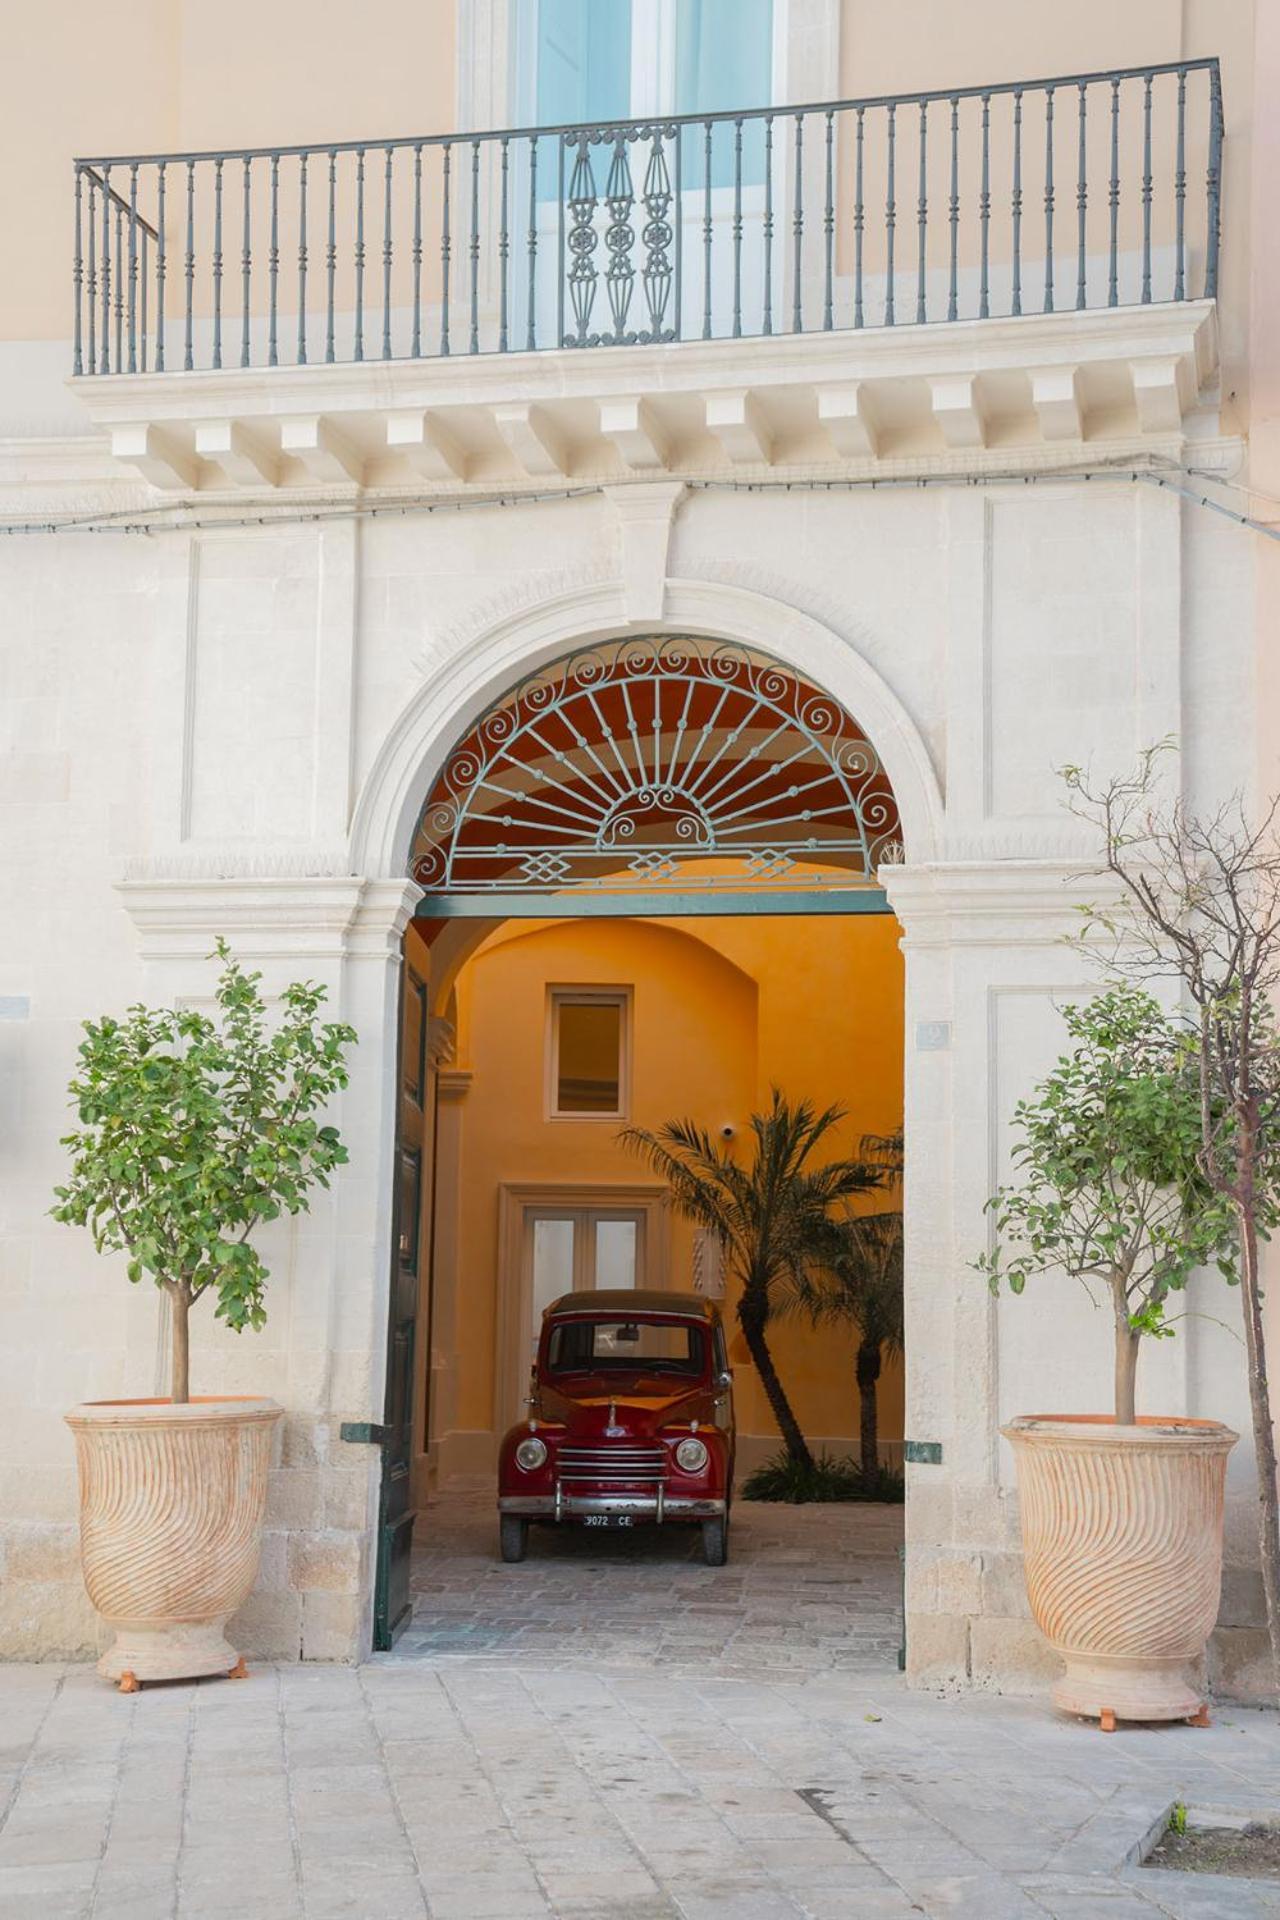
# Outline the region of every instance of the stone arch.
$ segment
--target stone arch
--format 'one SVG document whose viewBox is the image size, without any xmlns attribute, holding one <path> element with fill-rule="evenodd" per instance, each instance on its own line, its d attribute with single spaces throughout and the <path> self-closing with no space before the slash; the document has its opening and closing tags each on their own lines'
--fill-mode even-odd
<svg viewBox="0 0 1280 1920">
<path fill-rule="evenodd" d="M 490 702 L 523 675 L 569 650 L 639 630 L 624 615 L 619 587 L 590 583 L 564 591 L 539 605 L 505 613 L 432 667 L 385 737 L 359 797 L 350 837 L 354 870 L 371 878 L 403 876 L 422 800 L 453 745 Z M 662 619 L 642 623 L 645 634 L 687 634 L 751 647 L 772 655 L 839 701 L 865 731 L 880 757 L 898 803 L 906 859 L 915 866 L 935 859 L 941 839 L 942 791 L 922 735 L 906 709 L 874 667 L 849 642 L 809 614 L 759 592 L 715 581 L 669 580 Z"/>
</svg>

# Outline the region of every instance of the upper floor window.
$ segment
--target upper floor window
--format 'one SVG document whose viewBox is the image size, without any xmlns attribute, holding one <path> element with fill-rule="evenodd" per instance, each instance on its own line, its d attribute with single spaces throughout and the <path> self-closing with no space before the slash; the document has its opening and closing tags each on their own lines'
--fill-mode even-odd
<svg viewBox="0 0 1280 1920">
<path fill-rule="evenodd" d="M 628 1025 L 629 992 L 625 989 L 552 989 L 549 1012 L 549 1111 L 552 1118 L 623 1118 L 627 1109 Z"/>
<path fill-rule="evenodd" d="M 773 96 L 774 0 L 518 0 L 515 39 L 515 107 L 518 120 L 552 126 L 680 113 L 718 112 L 770 104 Z M 717 152 L 716 173 L 724 171 Z"/>
</svg>

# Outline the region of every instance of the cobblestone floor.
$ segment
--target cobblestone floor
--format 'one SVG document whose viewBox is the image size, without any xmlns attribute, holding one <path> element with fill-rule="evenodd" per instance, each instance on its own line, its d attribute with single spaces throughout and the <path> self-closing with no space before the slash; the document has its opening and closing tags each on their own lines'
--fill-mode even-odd
<svg viewBox="0 0 1280 1920">
<path fill-rule="evenodd" d="M 1224 1709 L 1210 1729 L 1128 1729 L 1108 1738 L 1035 1702 L 909 1693 L 894 1670 L 895 1515 L 808 1509 L 753 1513 L 723 1574 L 701 1568 L 674 1537 L 606 1544 L 551 1541 L 520 1567 L 500 1568 L 485 1548 L 477 1502 L 438 1508 L 421 1562 L 415 1644 L 359 1668 L 259 1667 L 246 1682 L 172 1686 L 121 1697 L 86 1667 L 0 1667 L 0 1917 L 12 1920 L 477 1920 L 853 1920 L 1247 1920 L 1280 1913 L 1280 1888 L 1137 1869 L 1134 1850 L 1176 1799 L 1205 1809 L 1280 1810 L 1280 1723 L 1274 1715 Z M 463 1646 L 469 1607 L 481 1632 Z M 546 1633 L 527 1632 L 533 1601 Z"/>
<path fill-rule="evenodd" d="M 711 1570 L 703 1562 L 699 1529 L 675 1528 L 596 1533 L 577 1528 L 532 1527 L 527 1561 L 510 1567 L 498 1560 L 492 1489 L 446 1496 L 420 1520 L 414 1579 L 415 1615 L 397 1646 L 398 1658 L 484 1653 L 565 1666 L 601 1661 L 620 1666 L 700 1671 L 713 1661 L 721 1672 L 893 1671 L 900 1639 L 902 1507 L 854 1505 L 824 1507 L 820 1517 L 812 1508 L 735 1503 L 729 1566 Z"/>
</svg>

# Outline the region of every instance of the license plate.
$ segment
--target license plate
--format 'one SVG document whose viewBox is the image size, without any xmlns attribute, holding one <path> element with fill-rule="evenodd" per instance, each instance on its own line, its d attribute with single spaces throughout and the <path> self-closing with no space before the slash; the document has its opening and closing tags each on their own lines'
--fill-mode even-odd
<svg viewBox="0 0 1280 1920">
<path fill-rule="evenodd" d="M 588 1527 L 601 1528 L 630 1528 L 633 1524 L 633 1515 L 624 1514 L 590 1514 L 583 1516 L 583 1524 Z"/>
</svg>

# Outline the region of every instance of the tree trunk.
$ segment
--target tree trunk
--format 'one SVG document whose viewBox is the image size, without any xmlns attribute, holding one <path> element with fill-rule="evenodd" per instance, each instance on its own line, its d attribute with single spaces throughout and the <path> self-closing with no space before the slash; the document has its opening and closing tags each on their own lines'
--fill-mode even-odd
<svg viewBox="0 0 1280 1920">
<path fill-rule="evenodd" d="M 1247 1354 L 1253 1435 L 1258 1484 L 1260 1553 L 1268 1631 L 1273 1661 L 1273 1683 L 1280 1680 L 1280 1503 L 1277 1492 L 1277 1459 L 1270 1403 L 1259 1274 L 1259 1243 L 1253 1198 L 1252 1164 L 1242 1184 L 1244 1198 L 1237 1202 L 1241 1264 L 1241 1292 Z M 1241 1157 L 1253 1158 L 1251 1142 L 1241 1144 Z"/>
<path fill-rule="evenodd" d="M 190 1399 L 189 1384 L 189 1316 L 191 1300 L 188 1288 L 182 1282 L 170 1286 L 172 1348 L 171 1383 L 171 1401 L 175 1404 L 188 1404 Z"/>
<path fill-rule="evenodd" d="M 759 1375 L 789 1456 L 793 1462 L 810 1472 L 814 1470 L 815 1462 L 788 1399 L 769 1352 L 761 1315 L 748 1304 L 749 1296 L 745 1296 L 739 1305 L 739 1320 L 753 1362 Z"/>
<path fill-rule="evenodd" d="M 1117 1425 L 1129 1426 L 1136 1424 L 1136 1374 L 1142 1335 L 1130 1326 L 1125 1283 L 1127 1275 L 1112 1277 L 1113 1306 L 1115 1321 L 1115 1356 L 1114 1379 L 1115 1419 Z"/>
<path fill-rule="evenodd" d="M 878 1415 L 877 1384 L 881 1369 L 881 1353 L 878 1341 L 862 1340 L 859 1345 L 856 1358 L 856 1377 L 860 1402 L 860 1453 L 862 1475 L 869 1480 L 878 1471 Z"/>
</svg>

